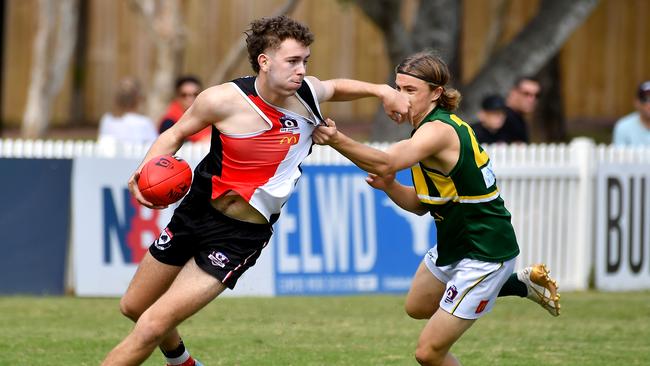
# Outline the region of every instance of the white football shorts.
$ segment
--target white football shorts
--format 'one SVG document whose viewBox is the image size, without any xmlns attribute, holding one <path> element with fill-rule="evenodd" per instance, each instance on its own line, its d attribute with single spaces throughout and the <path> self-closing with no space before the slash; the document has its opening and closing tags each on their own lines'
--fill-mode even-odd
<svg viewBox="0 0 650 366">
<path fill-rule="evenodd" d="M 505 262 L 498 262 L 494 263 L 471 259 L 464 259 L 449 265 L 438 267 L 435 263 L 438 256 L 436 245 L 425 254 L 424 261 L 427 267 L 434 276 L 446 285 L 446 290 L 440 302 L 440 308 L 455 316 L 465 319 L 477 319 L 491 311 L 501 288 L 514 270 L 516 257 Z"/>
</svg>

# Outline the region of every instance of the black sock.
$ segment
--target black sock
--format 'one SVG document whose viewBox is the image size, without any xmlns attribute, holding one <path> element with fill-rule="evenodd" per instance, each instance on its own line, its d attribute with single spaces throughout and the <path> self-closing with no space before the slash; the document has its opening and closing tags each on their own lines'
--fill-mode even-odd
<svg viewBox="0 0 650 366">
<path fill-rule="evenodd" d="M 511 274 L 507 281 L 503 285 L 497 297 L 508 296 L 515 296 L 526 297 L 528 293 L 528 290 L 525 284 L 518 280 L 516 272 Z"/>
<path fill-rule="evenodd" d="M 185 350 L 186 350 L 183 341 L 181 340 L 179 345 L 176 349 L 169 351 L 167 351 L 161 348 L 161 350 L 165 357 L 170 358 L 177 358 L 184 354 Z"/>
</svg>

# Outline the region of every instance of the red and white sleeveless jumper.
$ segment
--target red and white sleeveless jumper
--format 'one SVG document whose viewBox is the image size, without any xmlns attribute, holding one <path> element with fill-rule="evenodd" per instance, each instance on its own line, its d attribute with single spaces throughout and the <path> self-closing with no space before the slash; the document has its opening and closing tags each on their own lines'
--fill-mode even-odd
<svg viewBox="0 0 650 366">
<path fill-rule="evenodd" d="M 211 199 L 217 198 L 231 191 L 236 192 L 263 215 L 272 223 L 276 221 L 283 205 L 288 199 L 301 175 L 300 163 L 311 153 L 312 140 L 311 135 L 316 126 L 323 121 L 313 86 L 305 79 L 296 94 L 312 117 L 308 119 L 298 114 L 267 103 L 258 94 L 255 87 L 255 77 L 243 77 L 230 82 L 250 105 L 268 124 L 269 129 L 251 134 L 223 134 L 213 126 L 209 154 L 196 166 L 192 190 L 200 194 L 210 194 Z"/>
</svg>

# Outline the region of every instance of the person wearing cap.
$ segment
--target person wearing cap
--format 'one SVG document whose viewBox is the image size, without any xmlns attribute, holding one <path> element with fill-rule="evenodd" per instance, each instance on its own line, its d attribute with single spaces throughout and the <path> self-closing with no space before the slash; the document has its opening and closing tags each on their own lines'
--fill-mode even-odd
<svg viewBox="0 0 650 366">
<path fill-rule="evenodd" d="M 484 97 L 481 103 L 481 110 L 477 113 L 478 121 L 471 125 L 479 143 L 485 144 L 502 143 L 510 143 L 508 136 L 503 128 L 504 123 L 506 119 L 506 106 L 505 101 L 500 95 L 489 95 Z"/>
<path fill-rule="evenodd" d="M 650 79 L 640 84 L 637 91 L 637 95 L 634 102 L 636 111 L 623 117 L 616 122 L 613 132 L 613 144 L 621 146 L 650 146 Z"/>
</svg>

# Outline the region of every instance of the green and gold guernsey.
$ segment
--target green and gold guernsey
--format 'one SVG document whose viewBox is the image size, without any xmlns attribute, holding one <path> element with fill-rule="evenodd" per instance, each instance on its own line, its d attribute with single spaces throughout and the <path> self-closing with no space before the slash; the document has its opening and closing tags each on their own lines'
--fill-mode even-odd
<svg viewBox="0 0 650 366">
<path fill-rule="evenodd" d="M 470 126 L 454 114 L 437 106 L 423 121 L 418 127 L 432 121 L 439 121 L 453 127 L 460 140 L 460 154 L 457 164 L 448 175 L 426 167 L 421 162 L 411 168 L 413 182 L 420 202 L 428 208 L 436 223 L 437 235 L 438 258 L 436 264 L 440 266 L 448 265 L 465 258 L 491 262 L 501 262 L 517 257 L 519 249 L 511 222 L 511 215 L 505 207 L 496 184 L 496 180 L 488 155 L 478 143 Z"/>
</svg>

